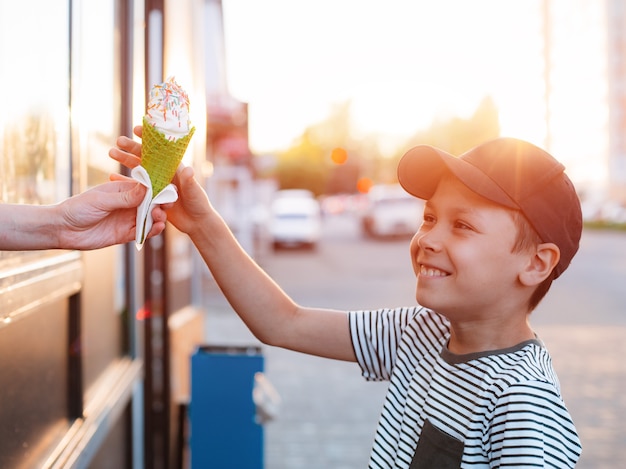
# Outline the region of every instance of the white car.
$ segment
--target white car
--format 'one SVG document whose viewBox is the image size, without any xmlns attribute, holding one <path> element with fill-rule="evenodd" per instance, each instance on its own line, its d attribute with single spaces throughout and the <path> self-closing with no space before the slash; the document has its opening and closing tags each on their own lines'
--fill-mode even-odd
<svg viewBox="0 0 626 469">
<path fill-rule="evenodd" d="M 319 203 L 313 196 L 302 191 L 295 192 L 287 190 L 285 191 L 278 191 L 270 207 L 269 231 L 274 248 L 282 246 L 302 246 L 313 248 L 317 246 L 321 235 L 321 208 Z"/>
<path fill-rule="evenodd" d="M 388 185 L 377 185 L 371 188 L 367 197 L 367 203 L 361 217 L 361 225 L 363 233 L 369 237 L 409 237 L 416 233 L 422 221 L 424 202 L 409 194 L 398 184 L 390 184 Z"/>
</svg>

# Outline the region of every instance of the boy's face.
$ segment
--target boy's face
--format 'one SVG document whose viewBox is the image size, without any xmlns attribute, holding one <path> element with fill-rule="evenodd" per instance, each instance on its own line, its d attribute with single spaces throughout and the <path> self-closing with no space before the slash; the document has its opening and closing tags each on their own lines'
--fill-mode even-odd
<svg viewBox="0 0 626 469">
<path fill-rule="evenodd" d="M 423 223 L 411 242 L 411 252 L 413 267 L 417 276 L 416 300 L 422 305 L 445 315 L 451 320 L 490 317 L 507 312 L 518 303 L 520 293 L 515 294 L 518 274 L 528 262 L 528 253 L 513 253 L 512 249 L 517 235 L 517 229 L 509 210 L 478 195 L 470 190 L 454 177 L 449 176 L 442 179 L 431 199 L 426 202 Z"/>
</svg>

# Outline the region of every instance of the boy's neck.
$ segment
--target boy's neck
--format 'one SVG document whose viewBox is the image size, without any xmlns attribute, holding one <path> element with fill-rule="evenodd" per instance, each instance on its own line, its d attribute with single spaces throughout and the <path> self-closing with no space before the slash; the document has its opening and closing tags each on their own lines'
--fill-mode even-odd
<svg viewBox="0 0 626 469">
<path fill-rule="evenodd" d="M 536 338 L 535 334 L 526 318 L 519 324 L 513 324 L 510 322 L 499 324 L 479 324 L 475 323 L 451 324 L 451 334 L 448 346 L 450 352 L 458 355 L 510 348 L 523 342 L 529 340 Z"/>
</svg>

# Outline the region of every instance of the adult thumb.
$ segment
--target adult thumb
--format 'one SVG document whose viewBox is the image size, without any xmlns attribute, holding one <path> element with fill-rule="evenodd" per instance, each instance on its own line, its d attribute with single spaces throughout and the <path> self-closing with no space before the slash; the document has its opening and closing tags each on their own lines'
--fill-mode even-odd
<svg viewBox="0 0 626 469">
<path fill-rule="evenodd" d="M 118 194 L 122 208 L 133 208 L 139 206 L 143 200 L 145 196 L 147 188 L 140 183 L 136 183 L 131 189 L 120 192 Z"/>
</svg>

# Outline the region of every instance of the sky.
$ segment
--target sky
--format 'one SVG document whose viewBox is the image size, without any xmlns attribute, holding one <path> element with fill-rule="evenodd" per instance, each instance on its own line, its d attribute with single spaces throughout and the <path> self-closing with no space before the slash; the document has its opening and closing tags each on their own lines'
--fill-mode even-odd
<svg viewBox="0 0 626 469">
<path fill-rule="evenodd" d="M 494 99 L 500 111 L 502 134 L 525 139 L 541 145 L 544 137 L 543 78 L 540 0 L 264 0 L 223 0 L 227 76 L 229 92 L 233 97 L 249 104 L 250 146 L 255 153 L 278 151 L 288 147 L 309 125 L 325 120 L 335 105 L 352 102 L 352 123 L 355 136 L 374 133 L 380 137 L 383 149 L 395 150 L 409 136 L 428 127 L 434 118 L 469 117 L 487 94 Z"/>
</svg>

